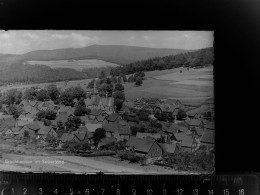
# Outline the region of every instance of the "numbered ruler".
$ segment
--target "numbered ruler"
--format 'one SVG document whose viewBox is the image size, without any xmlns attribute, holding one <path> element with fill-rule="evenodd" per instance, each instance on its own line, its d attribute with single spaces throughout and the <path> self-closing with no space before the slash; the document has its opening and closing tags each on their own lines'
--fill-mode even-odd
<svg viewBox="0 0 260 195">
<path fill-rule="evenodd" d="M 14 194 L 29 195 L 36 195 L 51 194 L 55 195 L 62 194 L 72 195 L 76 194 L 95 195 L 120 195 L 124 194 L 129 195 L 200 195 L 258 195 L 258 180 L 256 176 L 249 175 L 237 176 L 218 175 L 216 176 L 183 176 L 161 175 L 84 175 L 62 174 L 19 174 L 0 174 L 0 189 L 1 195 L 10 195 Z"/>
</svg>

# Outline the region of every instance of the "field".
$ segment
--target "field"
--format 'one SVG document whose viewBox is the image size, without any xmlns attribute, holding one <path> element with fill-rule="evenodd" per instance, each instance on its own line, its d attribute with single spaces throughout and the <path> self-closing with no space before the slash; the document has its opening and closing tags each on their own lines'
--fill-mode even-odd
<svg viewBox="0 0 260 195">
<path fill-rule="evenodd" d="M 88 59 L 86 60 L 63 60 L 45 61 L 27 61 L 28 64 L 33 65 L 46 65 L 52 68 L 72 68 L 77 70 L 80 71 L 83 69 L 88 68 L 93 68 L 110 67 L 114 67 L 118 66 L 117 64 L 108 62 L 102 60 L 94 59 Z"/>
<path fill-rule="evenodd" d="M 139 87 L 135 87 L 133 83 L 126 83 L 125 88 L 126 98 L 133 99 L 139 97 L 145 97 L 168 98 L 173 98 L 180 99 L 183 103 L 192 104 L 199 104 L 204 103 L 207 99 L 213 101 L 213 86 L 214 88 L 213 79 L 213 67 L 207 67 L 209 68 L 196 69 L 192 69 L 188 70 L 183 68 L 172 69 L 170 70 L 156 71 L 146 72 L 146 80 L 143 81 L 143 85 Z M 182 70 L 182 73 L 179 71 Z"/>
</svg>

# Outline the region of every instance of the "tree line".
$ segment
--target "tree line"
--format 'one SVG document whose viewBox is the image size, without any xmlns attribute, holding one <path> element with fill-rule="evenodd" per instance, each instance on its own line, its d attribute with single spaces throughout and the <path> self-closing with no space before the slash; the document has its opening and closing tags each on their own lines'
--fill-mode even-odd
<svg viewBox="0 0 260 195">
<path fill-rule="evenodd" d="M 112 68 L 110 72 L 111 76 L 118 76 L 121 74 L 132 74 L 137 72 L 144 71 L 162 70 L 175 68 L 182 67 L 201 67 L 206 66 L 210 64 L 213 64 L 214 60 L 214 49 L 212 46 L 211 48 L 201 49 L 197 51 L 184 53 L 183 54 L 171 55 L 163 57 L 156 57 L 151 59 L 138 61 L 118 67 Z"/>
</svg>

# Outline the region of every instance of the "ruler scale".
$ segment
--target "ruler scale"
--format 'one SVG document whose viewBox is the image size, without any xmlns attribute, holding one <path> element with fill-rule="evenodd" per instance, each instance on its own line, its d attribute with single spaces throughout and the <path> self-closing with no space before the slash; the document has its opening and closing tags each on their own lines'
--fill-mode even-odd
<svg viewBox="0 0 260 195">
<path fill-rule="evenodd" d="M 75 195 L 73 194 L 98 195 L 104 195 L 111 194 L 120 195 L 124 194 L 131 195 L 154 195 L 158 194 L 163 195 L 217 195 L 258 195 L 258 178 L 253 175 L 222 175 L 202 176 L 186 175 L 188 176 L 158 175 L 84 175 L 62 174 L 52 174 L 40 173 L 36 174 L 2 173 L 0 176 L 0 189 L 1 195 L 18 194 L 34 195 L 51 194 L 55 195 L 62 194 Z"/>
</svg>

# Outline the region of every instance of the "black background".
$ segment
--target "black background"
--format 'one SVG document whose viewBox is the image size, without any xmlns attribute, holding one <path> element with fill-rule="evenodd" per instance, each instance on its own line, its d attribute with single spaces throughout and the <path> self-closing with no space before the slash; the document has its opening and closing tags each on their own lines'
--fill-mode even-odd
<svg viewBox="0 0 260 195">
<path fill-rule="evenodd" d="M 260 130 L 260 111 L 259 107 L 260 77 L 259 71 L 260 61 L 260 16 L 258 12 L 260 6 L 260 2 L 248 0 L 224 1 L 188 1 L 184 0 L 178 1 L 168 1 L 164 0 L 156 1 L 124 1 L 114 0 L 110 1 L 100 0 L 93 1 L 81 0 L 54 0 L 50 1 L 36 0 L 32 1 L 20 0 L 0 0 L 0 29 L 58 29 L 117 30 L 213 30 L 215 38 L 215 83 L 216 127 L 216 173 L 242 173 L 259 172 L 260 168 L 259 152 L 260 144 L 260 137 L 258 133 Z"/>
</svg>

